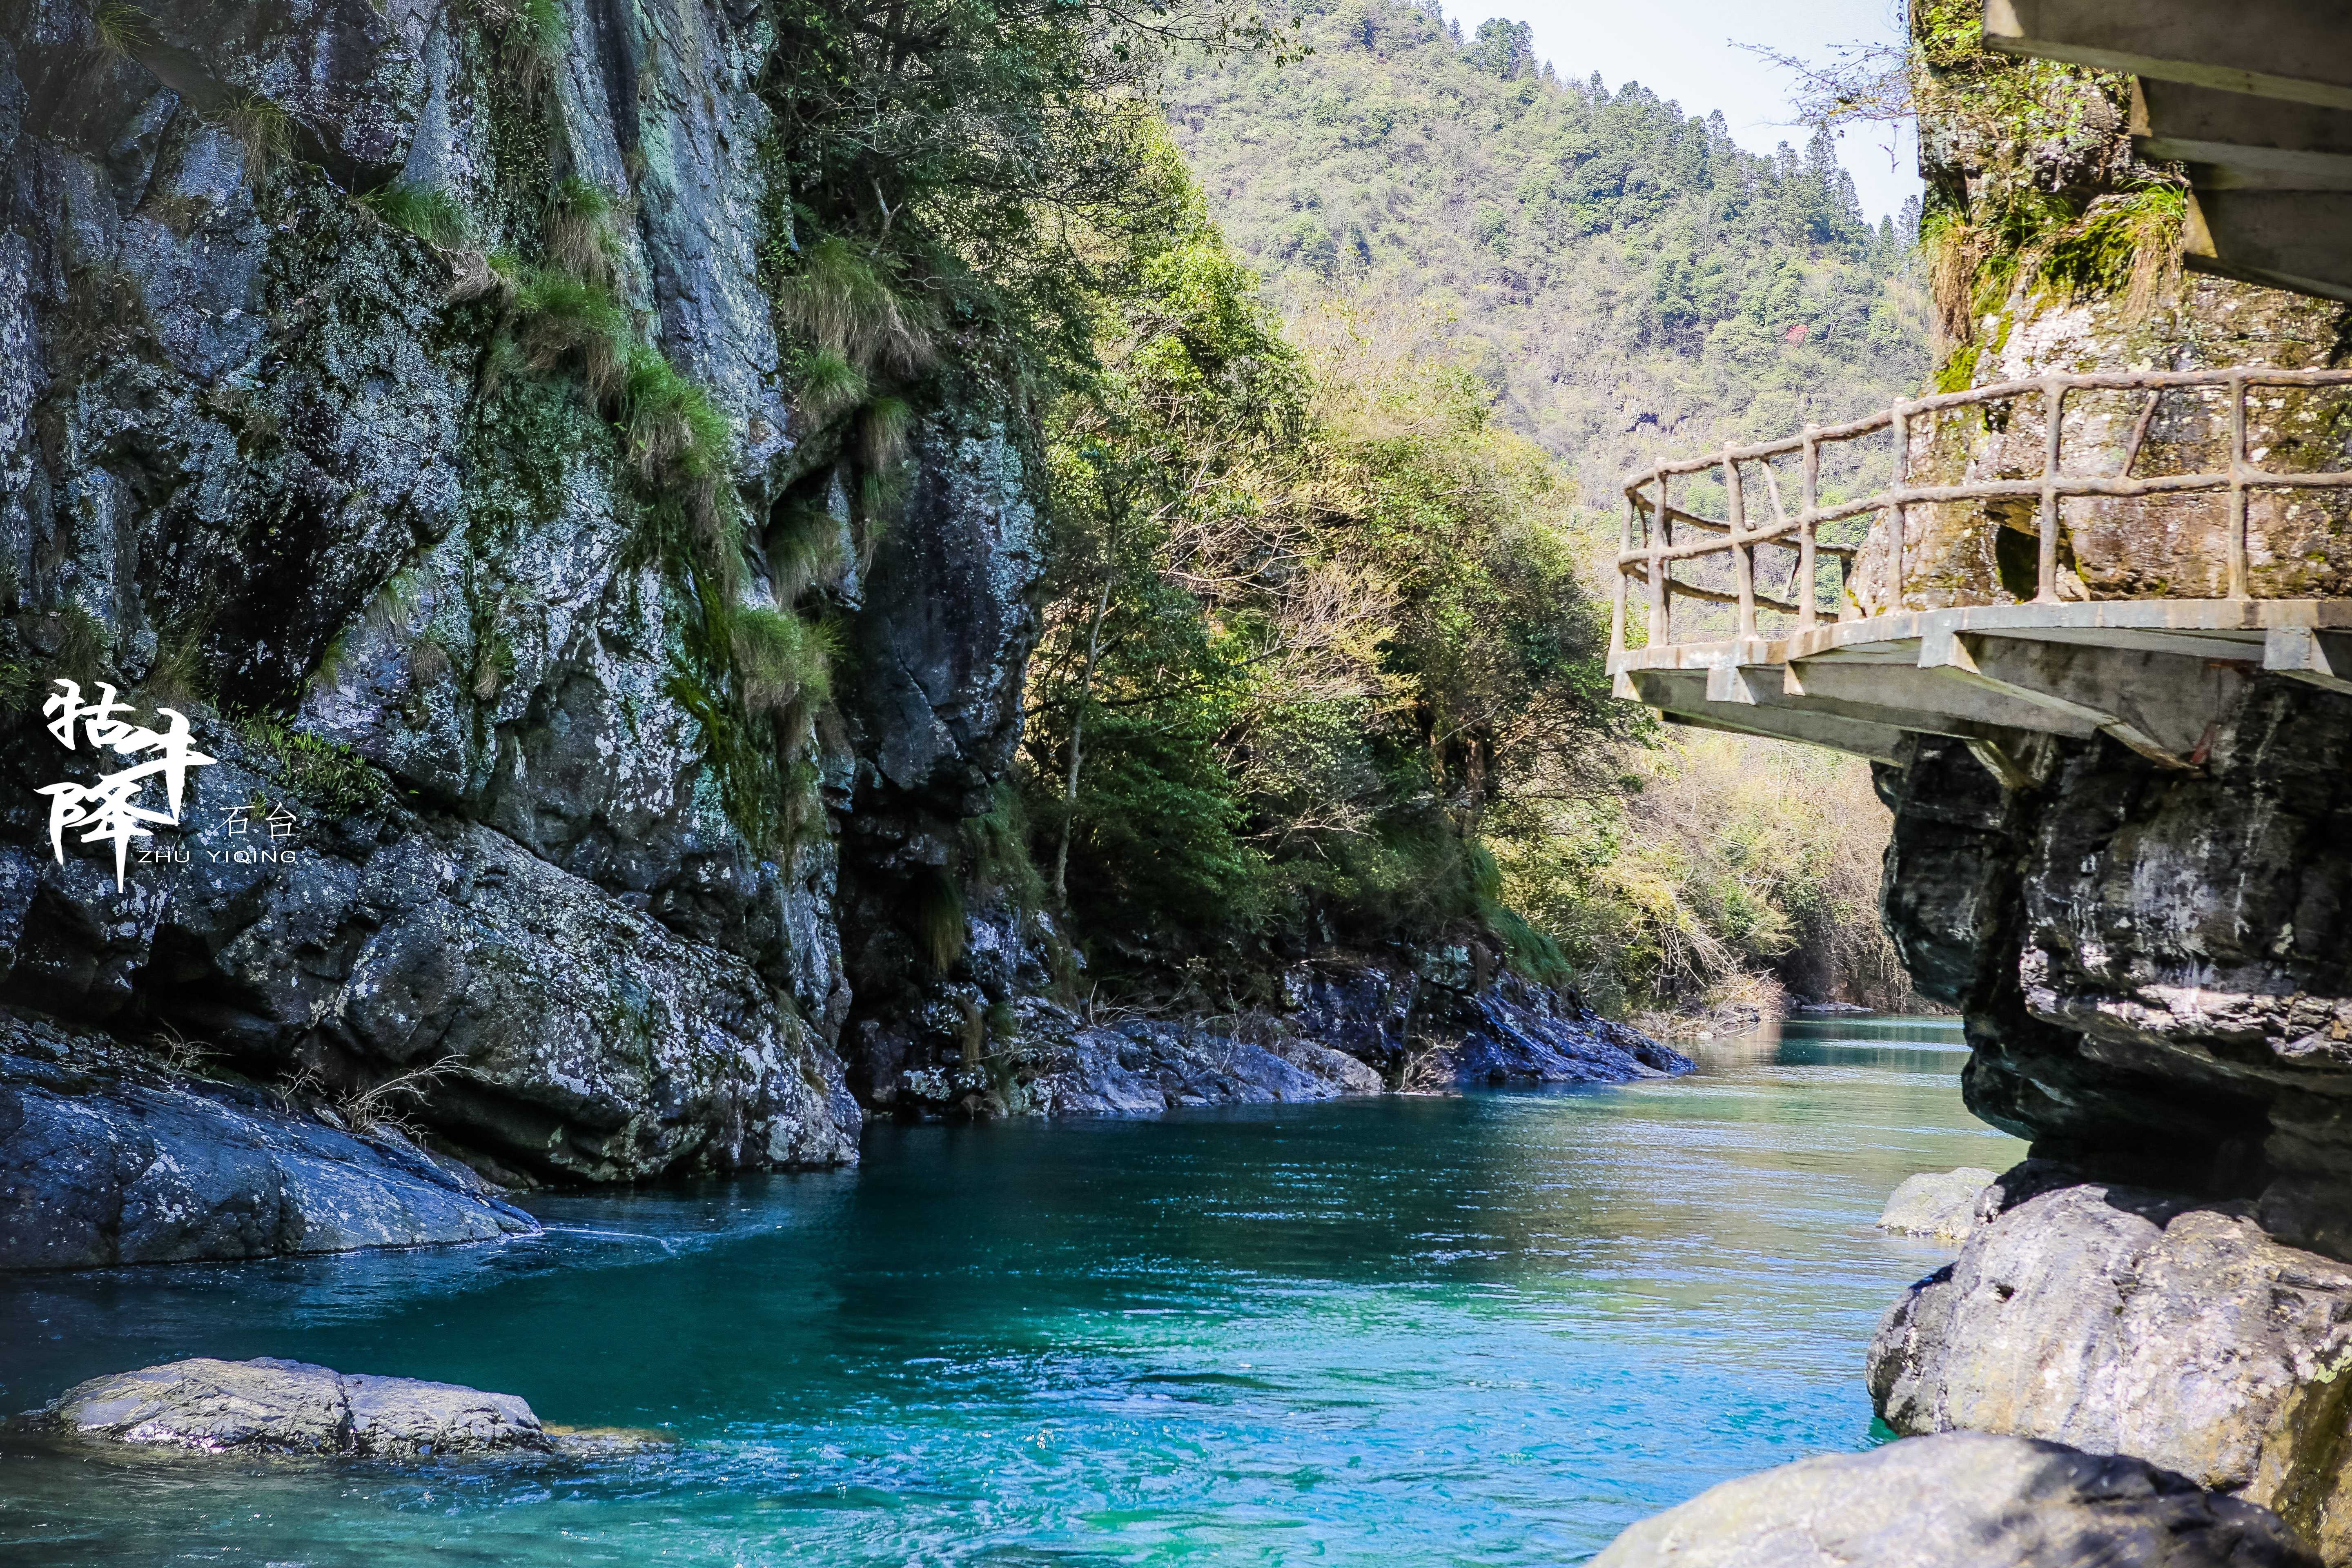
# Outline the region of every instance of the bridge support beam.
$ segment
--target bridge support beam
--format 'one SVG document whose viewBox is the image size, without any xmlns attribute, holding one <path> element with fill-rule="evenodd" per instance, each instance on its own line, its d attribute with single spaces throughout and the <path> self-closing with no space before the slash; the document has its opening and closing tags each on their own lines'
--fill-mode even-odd
<svg viewBox="0 0 2352 1568">
<path fill-rule="evenodd" d="M 1890 763 L 1898 762 L 1905 731 L 1895 726 L 1858 721 L 1832 713 L 1707 700 L 1703 671 L 1632 671 L 1639 700 L 1671 718 L 1697 726 L 1812 744 Z"/>
<path fill-rule="evenodd" d="M 2178 655 L 2127 648 L 2104 647 L 1939 630 L 1922 638 L 1918 668 L 1953 672 L 1994 691 L 2034 703 L 2073 721 L 2089 723 L 2159 764 L 2180 769 L 2201 766 L 2220 726 L 2242 700 L 2248 685 L 2245 666 L 2234 660 L 2185 658 Z"/>
<path fill-rule="evenodd" d="M 2045 774 L 2053 740 L 2105 733 L 2165 767 L 2200 768 L 2259 680 L 2287 678 L 2352 698 L 2352 600 L 2218 600 L 1958 606 L 1841 622 L 1776 639 L 1759 637 L 1625 650 L 1612 658 L 1616 691 L 1688 724 L 1816 744 L 1885 762 L 1901 752 L 1905 734 L 1960 739 L 2007 787 L 2026 787 Z"/>
<path fill-rule="evenodd" d="M 2340 693 L 2352 694 L 2352 634 L 2319 631 L 2309 627 L 2276 627 L 2266 633 L 2263 662 L 2263 669 Z"/>
</svg>

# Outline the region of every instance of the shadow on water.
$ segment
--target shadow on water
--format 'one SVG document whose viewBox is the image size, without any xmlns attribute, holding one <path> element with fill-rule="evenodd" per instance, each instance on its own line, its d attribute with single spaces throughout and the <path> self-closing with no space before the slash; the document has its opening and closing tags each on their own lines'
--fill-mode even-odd
<svg viewBox="0 0 2352 1568">
<path fill-rule="evenodd" d="M 91 1464 L 18 1446 L 0 1452 L 0 1551 L 29 1562 L 1086 1563 L 1367 1562 L 1556 1563 L 1587 1556 L 1625 1522 L 1738 1472 L 1870 1440 L 1859 1355 L 1877 1316 L 1901 1286 L 1948 1255 L 1870 1228 L 1887 1189 L 1914 1170 L 2007 1163 L 2020 1149 L 1961 1110 L 1958 1031 L 1937 1019 L 1796 1021 L 1766 1037 L 1698 1043 L 1699 1074 L 1613 1089 L 1197 1111 L 1155 1121 L 870 1129 L 861 1171 L 541 1200 L 546 1237 L 474 1248 L 0 1282 L 0 1389 L 21 1408 L 86 1375 L 186 1355 L 280 1355 L 522 1393 L 551 1421 L 670 1427 L 683 1441 L 671 1455 L 584 1468 L 423 1472 Z"/>
</svg>

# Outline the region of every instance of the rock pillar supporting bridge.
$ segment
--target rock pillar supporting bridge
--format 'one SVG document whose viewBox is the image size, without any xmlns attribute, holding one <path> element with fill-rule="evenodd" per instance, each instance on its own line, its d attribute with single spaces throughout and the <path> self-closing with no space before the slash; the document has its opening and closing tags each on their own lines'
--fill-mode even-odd
<svg viewBox="0 0 2352 1568">
<path fill-rule="evenodd" d="M 1907 733 L 1958 737 L 2007 784 L 2025 780 L 2041 737 L 2106 734 L 2167 767 L 2197 768 L 2256 674 L 2267 671 L 2352 694 L 2352 600 L 2254 598 L 2250 589 L 2247 496 L 2263 490 L 2352 489 L 2352 470 L 2284 472 L 2263 468 L 2247 453 L 2247 398 L 2254 388 L 2352 386 L 2352 370 L 2243 369 L 2053 374 L 1910 401 L 1849 425 L 1809 428 L 1794 438 L 1663 464 L 1628 480 L 1608 658 L 1616 692 L 1688 724 L 1802 742 L 1892 763 Z M 2070 498 L 2218 495 L 2229 498 L 2223 597 L 2090 599 L 2060 569 L 2061 502 Z M 1927 503 L 2021 503 L 2037 508 L 2036 594 L 2030 601 L 1911 605 L 1906 592 L 1907 511 Z M 1909 482 L 1916 436 L 1955 409 L 2038 404 L 2045 432 L 2040 474 L 1929 487 Z M 2229 463 L 2217 471 L 2132 477 L 2160 399 L 2175 395 L 2228 398 Z M 2145 401 L 2118 467 L 2111 474 L 2067 473 L 2063 438 L 2065 397 L 2075 392 L 2144 394 Z M 1883 432 L 1893 437 L 1894 482 L 1864 499 L 1822 501 L 1823 455 Z M 1721 487 L 1725 517 L 1702 517 L 1674 501 L 1675 480 Z M 1872 548 L 1822 540 L 1823 525 L 1870 517 Z M 1776 459 L 1797 466 L 1796 510 L 1785 506 Z M 1676 638 L 1677 601 L 1695 604 L 1702 622 Z M 1635 591 L 1646 608 L 1643 645 L 1630 647 Z M 1749 502 L 1760 487 L 1771 517 L 1751 525 Z M 1770 595 L 1759 584 L 1785 561 L 1786 586 Z"/>
</svg>

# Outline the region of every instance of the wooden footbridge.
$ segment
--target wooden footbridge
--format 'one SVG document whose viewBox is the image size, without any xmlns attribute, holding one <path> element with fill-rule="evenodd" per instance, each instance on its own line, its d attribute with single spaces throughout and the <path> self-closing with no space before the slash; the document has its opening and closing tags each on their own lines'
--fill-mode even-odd
<svg viewBox="0 0 2352 1568">
<path fill-rule="evenodd" d="M 2201 766 L 2221 726 L 2263 671 L 2352 694 L 2352 600 L 2254 597 L 2248 529 L 2249 498 L 2268 493 L 2352 489 L 2352 471 L 2274 471 L 2247 448 L 2248 399 L 2277 388 L 2352 388 L 2352 370 L 2232 370 L 2053 374 L 1906 402 L 1857 422 L 1656 467 L 1627 481 L 1609 661 L 1617 691 L 1685 723 L 1807 742 L 1891 763 L 1910 733 L 1960 738 L 2006 784 L 2024 782 L 2045 736 L 2106 734 L 2168 768 Z M 2078 497 L 2123 497 L 2161 510 L 2172 497 L 2227 497 L 2221 597 L 2096 599 L 2060 565 L 2064 503 Z M 1951 603 L 1948 582 L 1916 583 L 1915 513 L 1951 502 L 2035 513 L 2035 591 L 2030 599 L 1990 589 L 1983 603 Z M 1914 453 L 1933 448 L 1937 419 L 1991 405 L 2038 411 L 2043 432 L 2039 474 L 1941 485 L 1913 483 Z M 2134 476 L 2160 400 L 2227 398 L 2228 462 L 2212 471 Z M 2068 396 L 2131 394 L 2145 401 L 2117 465 L 2110 453 L 2093 473 L 2063 449 Z M 1823 503 L 1823 457 L 1880 436 L 1892 438 L 1893 482 L 1868 497 Z M 1721 492 L 1723 516 L 1705 517 L 1675 501 L 1675 482 Z M 1822 529 L 1851 519 L 1871 519 L 1867 542 L 1829 542 Z M 1643 626 L 1628 626 L 1635 602 L 1647 606 Z"/>
</svg>

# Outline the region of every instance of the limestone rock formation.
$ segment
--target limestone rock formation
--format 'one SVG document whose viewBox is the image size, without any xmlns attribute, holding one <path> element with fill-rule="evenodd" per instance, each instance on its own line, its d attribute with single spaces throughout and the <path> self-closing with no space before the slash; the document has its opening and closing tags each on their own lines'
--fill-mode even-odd
<svg viewBox="0 0 2352 1568">
<path fill-rule="evenodd" d="M 2201 1202 L 2143 1189 L 2071 1182 L 2071 1173 L 2028 1162 L 1986 1191 L 1982 1223 L 1953 1265 L 1919 1283 L 1888 1314 L 1870 1349 L 1870 1389 L 1882 1416 L 1899 1432 L 1960 1429 L 2053 1439 L 2097 1454 L 2129 1454 L 2187 1476 L 2202 1487 L 2263 1504 L 2286 1519 L 2332 1563 L 2352 1561 L 2352 1268 L 2272 1241 L 2252 1219 L 2250 1204 Z"/>
<path fill-rule="evenodd" d="M 1916 1173 L 1899 1184 L 1884 1208 L 1876 1226 L 1893 1234 L 1919 1236 L 1954 1241 L 1964 1240 L 1976 1225 L 1976 1211 L 1987 1187 L 1996 1180 L 1996 1173 L 1982 1168 L 1964 1167 L 1947 1172 Z"/>
<path fill-rule="evenodd" d="M 2344 896 L 2352 887 L 2352 699 L 2265 679 L 2216 737 L 2205 769 L 2167 771 L 2105 739 L 2053 743 L 2039 787 L 2006 792 L 1959 743 L 1923 739 L 1905 769 L 1881 771 L 1881 788 L 1896 812 L 1887 866 L 1885 918 L 1921 991 L 1962 1007 L 1971 1052 L 1963 1088 L 1977 1114 L 2093 1175 L 2170 1190 L 2257 1200 L 2263 1228 L 2289 1244 L 2352 1258 L 2352 971 L 2347 973 Z"/>
<path fill-rule="evenodd" d="M 336 1098 L 400 1090 L 412 1120 L 504 1180 L 631 1180 L 668 1173 L 852 1160 L 858 1118 L 831 1047 L 850 1003 L 834 919 L 840 860 L 824 811 L 850 806 L 858 772 L 964 803 L 1003 766 L 1030 626 L 1035 517 L 1000 387 L 971 378 L 918 410 L 906 519 L 867 571 L 850 540 L 829 595 L 891 720 L 817 742 L 804 714 L 766 737 L 709 668 L 707 600 L 664 520 L 707 511 L 743 521 L 742 605 L 773 605 L 763 541 L 788 520 L 844 511 L 844 442 L 795 413 L 761 247 L 782 243 L 759 80 L 768 25 L 754 6 L 674 0 L 615 16 L 570 3 L 549 8 L 560 36 L 519 37 L 511 6 L 214 6 L 158 0 L 112 32 L 67 0 L 0 5 L 0 999 L 142 1037 L 162 1026 L 200 1039 L 245 1079 Z M 52 846 L 43 784 L 89 775 L 37 718 L 50 679 L 102 663 L 142 718 L 176 704 L 206 755 L 162 858 L 117 882 L 104 850 Z M 638 371 L 708 400 L 726 435 L 708 495 L 669 494 L 568 349 L 538 342 L 518 269 L 540 265 L 558 210 L 575 219 L 570 266 L 606 291 Z M 763 755 L 789 788 L 814 749 L 835 793 L 753 810 Z M 118 1146 L 183 1136 L 144 1100 L 110 1104 Z"/>
<path fill-rule="evenodd" d="M 538 1225 L 463 1166 L 430 1154 L 391 1127 L 363 1135 L 323 1123 L 260 1091 L 176 1077 L 101 1039 L 0 1015 L 0 1271 L 213 1260 L 477 1240 L 535 1232 Z"/>
<path fill-rule="evenodd" d="M 546 1427 L 521 1397 L 424 1380 L 345 1373 L 310 1363 L 268 1358 L 239 1362 L 198 1358 L 89 1380 L 26 1418 L 26 1425 L 77 1441 L 169 1448 L 201 1454 L 259 1454 L 386 1460 L 446 1459 L 502 1455 L 573 1453 L 598 1457 L 645 1445 L 643 1435 Z"/>
<path fill-rule="evenodd" d="M 1622 1081 L 1693 1070 L 1691 1059 L 1633 1029 L 1590 1012 L 1573 994 L 1538 986 L 1508 973 L 1482 974 L 1468 948 L 1449 946 L 1419 956 L 1412 966 L 1352 961 L 1300 963 L 1284 976 L 1288 1021 L 1301 1035 L 1364 1059 L 1405 1086 L 1417 1089 Z"/>
<path fill-rule="evenodd" d="M 272 783 L 232 731 L 210 743 L 223 760 L 191 778 L 184 864 L 158 866 L 118 893 L 108 868 L 72 858 L 61 866 L 0 844 L 0 916 L 19 934 L 5 981 L 14 994 L 104 1018 L 158 991 L 182 1026 L 255 1076 L 298 1079 L 306 1068 L 327 1089 L 362 1095 L 405 1077 L 413 1112 L 512 1180 L 631 1180 L 673 1172 L 836 1163 L 854 1157 L 858 1114 L 823 1042 L 741 956 L 691 940 L 479 823 L 417 816 L 387 801 L 319 827 L 296 860 L 242 856 L 234 816 L 219 808 L 268 792 Z M 0 754 L 0 780 L 19 781 L 27 752 Z"/>
<path fill-rule="evenodd" d="M 1140 1115 L 1179 1106 L 1318 1100 L 1399 1087 L 1423 1092 L 1480 1087 L 1625 1081 L 1692 1070 L 1690 1059 L 1629 1027 L 1587 1012 L 1573 998 L 1507 973 L 1479 973 L 1465 947 L 1437 948 L 1407 963 L 1342 953 L 1296 964 L 1282 973 L 1282 1005 L 1239 1017 L 1127 1018 L 1098 1027 L 1046 997 L 1059 989 L 1055 963 L 1076 962 L 1048 917 L 1010 910 L 978 910 L 966 921 L 971 941 L 950 972 L 925 976 L 920 961 L 905 954 L 896 981 L 904 1003 L 883 1018 L 860 1018 L 845 1044 L 850 1079 L 863 1103 L 886 1110 Z"/>
<path fill-rule="evenodd" d="M 1632 1526 L 1593 1560 L 1593 1568 L 1812 1568 L 1832 1563 L 1909 1568 L 2315 1568 L 2316 1562 L 2273 1514 L 2137 1459 L 2088 1455 L 2055 1443 L 1961 1433 L 1900 1442 L 1865 1453 L 1818 1457 L 1720 1484 L 1685 1504 Z"/>
<path fill-rule="evenodd" d="M 1016 1090 L 1019 1104 L 1047 1115 L 1149 1114 L 1186 1106 L 1312 1101 L 1382 1091 L 1380 1073 L 1355 1058 L 1303 1038 L 1273 1032 L 1263 1043 L 1176 1025 L 1137 1020 L 1111 1027 L 1092 1027 L 1052 1005 L 1030 1002 L 1021 1007 L 1019 1038 L 1029 1058 Z"/>
</svg>

